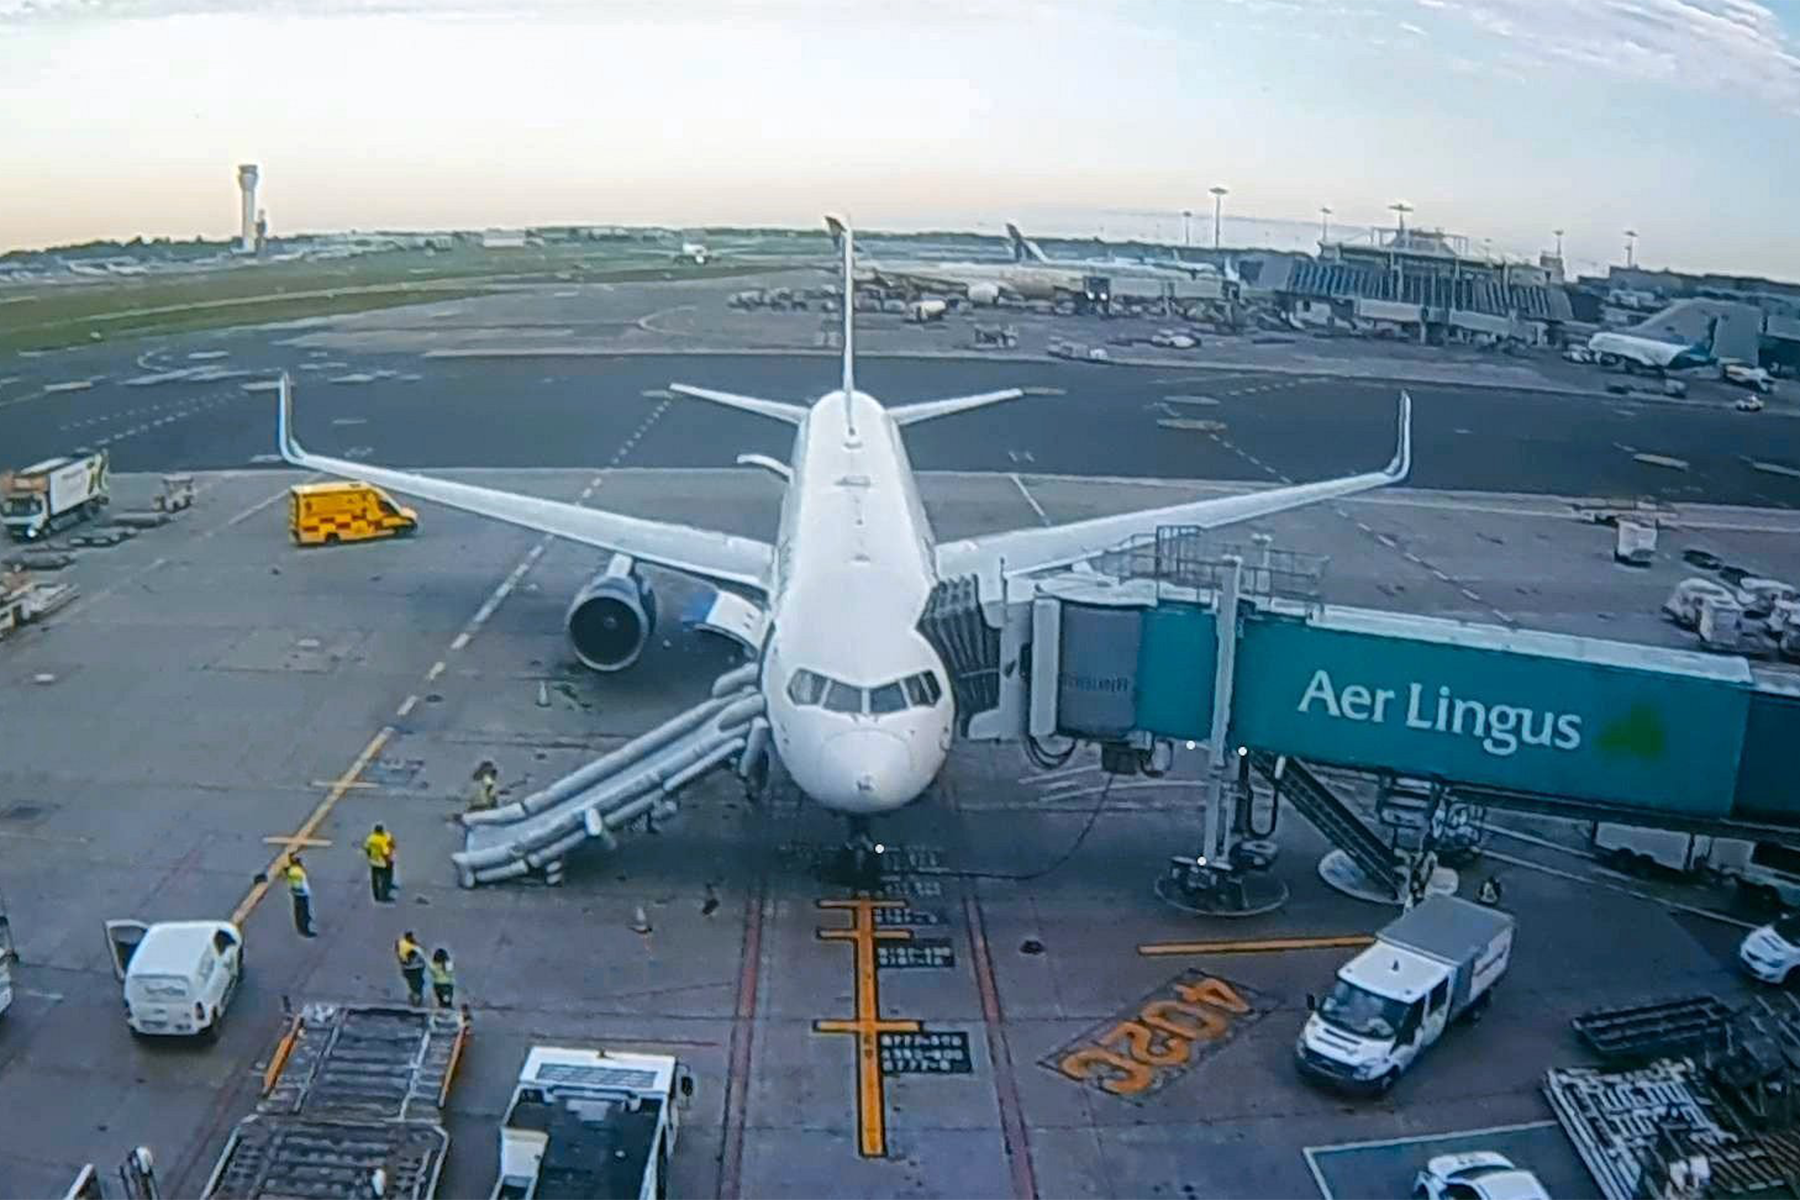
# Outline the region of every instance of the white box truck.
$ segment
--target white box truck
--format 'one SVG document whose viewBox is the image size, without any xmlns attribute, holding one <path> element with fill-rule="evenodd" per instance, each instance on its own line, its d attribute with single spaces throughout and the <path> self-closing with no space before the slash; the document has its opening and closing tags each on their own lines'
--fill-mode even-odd
<svg viewBox="0 0 1800 1200">
<path fill-rule="evenodd" d="M 1304 1076 L 1351 1091 L 1385 1092 L 1426 1048 L 1438 1041 L 1450 1023 L 1463 1016 L 1478 1020 L 1509 963 L 1515 922 L 1508 913 L 1450 896 L 1434 894 L 1379 931 L 1374 944 L 1340 968 L 1333 986 L 1321 999 L 1307 998 L 1311 1012 L 1296 1044 L 1296 1063 Z"/>
<path fill-rule="evenodd" d="M 21 470 L 0 475 L 0 519 L 14 540 L 35 541 L 56 527 L 82 519 L 109 503 L 108 453 L 102 450 L 44 460 Z"/>
</svg>

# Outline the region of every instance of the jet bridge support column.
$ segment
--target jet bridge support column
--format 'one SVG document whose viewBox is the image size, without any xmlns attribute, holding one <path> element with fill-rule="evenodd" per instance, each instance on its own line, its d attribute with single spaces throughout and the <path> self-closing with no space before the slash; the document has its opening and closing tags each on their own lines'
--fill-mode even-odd
<svg viewBox="0 0 1800 1200">
<path fill-rule="evenodd" d="M 1186 911 L 1213 916 L 1247 916 L 1269 912 L 1283 904 L 1289 894 L 1285 884 L 1260 872 L 1267 860 L 1254 862 L 1237 852 L 1241 817 L 1248 809 L 1242 798 L 1238 757 L 1228 743 L 1243 585 L 1243 560 L 1229 555 L 1224 561 L 1215 624 L 1217 640 L 1212 715 L 1207 746 L 1207 763 L 1201 849 L 1194 857 L 1174 856 L 1166 873 L 1156 883 L 1157 894 L 1167 902 Z"/>
</svg>

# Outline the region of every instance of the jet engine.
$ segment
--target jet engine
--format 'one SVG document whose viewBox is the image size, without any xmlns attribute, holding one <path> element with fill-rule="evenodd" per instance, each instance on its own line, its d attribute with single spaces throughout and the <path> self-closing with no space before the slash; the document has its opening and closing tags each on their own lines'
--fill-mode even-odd
<svg viewBox="0 0 1800 1200">
<path fill-rule="evenodd" d="M 992 283 L 977 283 L 968 287 L 967 294 L 970 304 L 991 306 L 997 305 L 1000 298 L 1000 290 L 999 285 Z"/>
<path fill-rule="evenodd" d="M 615 555 L 605 570 L 583 587 L 572 600 L 565 619 L 569 640 L 579 660 L 599 672 L 620 671 L 634 664 L 653 632 L 656 620 L 656 598 L 649 584 L 635 570 L 631 556 Z"/>
</svg>

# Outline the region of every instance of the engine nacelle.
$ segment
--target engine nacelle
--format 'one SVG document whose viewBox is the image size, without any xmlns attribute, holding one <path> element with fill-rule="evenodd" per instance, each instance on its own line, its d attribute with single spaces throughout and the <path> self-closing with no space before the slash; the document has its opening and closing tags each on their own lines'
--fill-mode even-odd
<svg viewBox="0 0 1800 1200">
<path fill-rule="evenodd" d="M 992 283 L 977 283 L 968 287 L 967 294 L 970 304 L 989 306 L 997 305 L 1000 298 L 1000 290 L 999 285 Z"/>
<path fill-rule="evenodd" d="M 577 592 L 564 618 L 570 643 L 580 661 L 597 671 L 610 672 L 626 669 L 637 660 L 656 626 L 656 597 L 649 584 L 635 570 L 632 558 L 616 554 L 607 569 Z"/>
</svg>

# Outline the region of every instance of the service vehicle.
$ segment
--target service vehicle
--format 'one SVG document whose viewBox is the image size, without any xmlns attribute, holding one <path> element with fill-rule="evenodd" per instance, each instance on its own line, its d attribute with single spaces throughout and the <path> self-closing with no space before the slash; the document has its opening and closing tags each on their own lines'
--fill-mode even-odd
<svg viewBox="0 0 1800 1200">
<path fill-rule="evenodd" d="M 1764 982 L 1779 985 L 1785 984 L 1796 966 L 1800 966 L 1800 914 L 1789 913 L 1748 933 L 1739 946 L 1740 964 L 1754 977 Z"/>
<path fill-rule="evenodd" d="M 122 982 L 126 1021 L 134 1036 L 193 1035 L 216 1037 L 221 1020 L 238 990 L 244 973 L 243 933 L 232 923 L 220 921 L 182 921 L 151 924 L 135 920 L 115 920 L 105 922 L 107 944 L 116 977 Z"/>
<path fill-rule="evenodd" d="M 1378 932 L 1376 942 L 1339 969 L 1333 988 L 1318 1000 L 1308 997 L 1311 1014 L 1296 1043 L 1296 1063 L 1305 1076 L 1350 1090 L 1384 1092 L 1457 1018 L 1479 1019 L 1510 962 L 1515 922 L 1508 913 L 1448 895 L 1431 895 Z"/>
<path fill-rule="evenodd" d="M 692 1076 L 676 1058 L 667 1055 L 541 1046 L 530 1047 L 500 1130 L 500 1172 L 490 1200 L 522 1200 L 536 1196 L 576 1196 L 623 1200 L 661 1200 L 669 1194 L 669 1166 L 679 1133 L 681 1112 L 690 1103 L 694 1088 Z"/>
<path fill-rule="evenodd" d="M 201 1194 L 202 1200 L 230 1197 L 382 1197 L 388 1200 L 422 1200 L 435 1195 L 450 1143 L 442 1113 L 472 1029 L 468 1011 L 414 1009 L 408 1006 L 308 1003 L 291 1013 L 265 1068 L 255 1110 L 236 1124 Z"/>
<path fill-rule="evenodd" d="M 417 513 L 411 508 L 397 503 L 382 489 L 361 481 L 335 481 L 292 486 L 290 490 L 290 533 L 296 543 L 302 545 L 334 544 L 397 536 L 409 536 L 417 530 Z"/>
<path fill-rule="evenodd" d="M 1431 1158 L 1416 1178 L 1412 1194 L 1415 1200 L 1549 1200 L 1549 1193 L 1533 1173 L 1516 1167 L 1506 1156 L 1490 1151 L 1476 1151 Z"/>
<path fill-rule="evenodd" d="M 1721 363 L 1721 379 L 1726 382 L 1750 387 L 1761 393 L 1772 393 L 1776 382 L 1770 372 L 1762 367 L 1736 362 Z"/>
<path fill-rule="evenodd" d="M 1675 872 L 1692 875 L 1710 874 L 1731 879 L 1744 898 L 1768 908 L 1800 908 L 1800 850 L 1775 842 L 1715 837 L 1597 822 L 1592 829 L 1591 842 L 1608 864 L 1622 870 L 1638 870 L 1651 863 Z"/>
<path fill-rule="evenodd" d="M 109 455 L 101 450 L 47 459 L 17 471 L 0 474 L 0 518 L 12 539 L 34 542 L 55 529 L 90 517 L 109 502 Z"/>
</svg>

